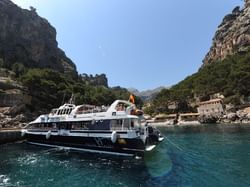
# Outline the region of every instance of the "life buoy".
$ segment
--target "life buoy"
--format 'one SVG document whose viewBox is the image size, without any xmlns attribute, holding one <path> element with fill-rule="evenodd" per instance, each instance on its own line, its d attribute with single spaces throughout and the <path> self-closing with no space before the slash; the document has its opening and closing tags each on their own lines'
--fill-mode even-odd
<svg viewBox="0 0 250 187">
<path fill-rule="evenodd" d="M 112 143 L 115 143 L 117 140 L 117 132 L 115 131 L 113 131 L 111 135 L 111 139 Z"/>
<path fill-rule="evenodd" d="M 21 136 L 24 137 L 27 131 L 26 130 L 22 130 L 21 132 Z"/>
<path fill-rule="evenodd" d="M 46 139 L 49 139 L 51 135 L 51 130 L 47 132 L 46 135 Z"/>
</svg>

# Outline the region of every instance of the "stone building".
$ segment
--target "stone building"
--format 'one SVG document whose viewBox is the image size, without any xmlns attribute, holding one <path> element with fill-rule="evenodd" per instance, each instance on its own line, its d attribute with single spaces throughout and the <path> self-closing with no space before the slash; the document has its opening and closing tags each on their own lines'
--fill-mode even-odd
<svg viewBox="0 0 250 187">
<path fill-rule="evenodd" d="M 180 114 L 179 119 L 179 121 L 198 121 L 199 113 L 182 113 L 184 114 Z"/>
<path fill-rule="evenodd" d="M 202 102 L 199 103 L 198 112 L 202 117 L 202 115 L 207 116 L 218 116 L 224 113 L 223 104 L 223 103 L 222 99 L 213 99 L 211 100 L 210 100 Z"/>
</svg>

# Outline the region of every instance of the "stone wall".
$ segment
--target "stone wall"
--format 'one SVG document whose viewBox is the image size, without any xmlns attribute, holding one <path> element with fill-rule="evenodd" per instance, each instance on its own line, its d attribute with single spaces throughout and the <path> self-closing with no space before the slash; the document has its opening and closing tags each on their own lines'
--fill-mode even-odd
<svg viewBox="0 0 250 187">
<path fill-rule="evenodd" d="M 21 135 L 21 134 L 20 130 L 14 130 L 8 131 L 10 130 L 3 130 L 5 131 L 0 131 L 0 144 L 2 144 L 12 142 L 19 141 L 24 139 Z"/>
</svg>

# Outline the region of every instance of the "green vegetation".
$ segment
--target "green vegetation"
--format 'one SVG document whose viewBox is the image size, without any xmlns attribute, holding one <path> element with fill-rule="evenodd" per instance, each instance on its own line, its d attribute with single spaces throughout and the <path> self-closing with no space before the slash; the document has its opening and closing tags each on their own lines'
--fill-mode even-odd
<svg viewBox="0 0 250 187">
<path fill-rule="evenodd" d="M 27 70 L 23 64 L 21 63 L 14 63 L 11 67 L 11 69 L 15 74 L 16 77 L 19 77 L 24 74 Z"/>
<path fill-rule="evenodd" d="M 176 85 L 169 89 L 165 89 L 160 92 L 154 99 L 150 107 L 147 108 L 147 110 L 150 114 L 154 113 L 164 112 L 167 113 L 172 111 L 168 109 L 169 104 L 173 102 L 177 103 L 177 110 L 181 112 L 192 111 L 193 109 L 188 104 L 192 103 L 197 97 L 203 100 L 208 99 L 210 94 L 220 93 L 225 96 L 225 103 L 231 103 L 235 105 L 239 105 L 250 97 L 250 49 L 248 52 L 240 54 L 236 54 L 229 57 L 222 61 L 215 62 L 203 67 L 196 73 L 188 77 Z"/>
<path fill-rule="evenodd" d="M 23 85 L 27 87 L 29 93 L 32 97 L 32 105 L 30 106 L 32 110 L 43 109 L 50 109 L 58 106 L 69 100 L 72 94 L 74 94 L 76 104 L 81 104 L 83 103 L 97 105 L 109 105 L 116 99 L 123 99 L 128 100 L 129 96 L 129 92 L 125 89 L 119 87 L 111 88 L 105 87 L 108 85 L 99 85 L 95 86 L 86 82 L 85 78 L 83 79 L 80 75 L 77 80 L 67 77 L 63 74 L 53 70 L 49 69 L 30 69 L 19 78 Z M 137 99 L 137 102 L 140 106 L 142 103 L 140 99 Z"/>
</svg>

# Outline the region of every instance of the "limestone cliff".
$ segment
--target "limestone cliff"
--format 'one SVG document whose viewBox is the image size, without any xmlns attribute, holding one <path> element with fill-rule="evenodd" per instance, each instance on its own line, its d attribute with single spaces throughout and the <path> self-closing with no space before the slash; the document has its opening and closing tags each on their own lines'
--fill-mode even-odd
<svg viewBox="0 0 250 187">
<path fill-rule="evenodd" d="M 249 49 L 250 43 L 250 0 L 245 0 L 245 4 L 242 10 L 240 7 L 236 7 L 232 12 L 232 13 L 225 16 L 222 22 L 219 26 L 217 31 L 213 39 L 213 43 L 211 48 L 210 50 L 203 61 L 203 64 L 206 65 L 215 62 L 219 60 L 223 60 L 225 58 L 229 55 L 240 52 L 244 52 Z"/>
<path fill-rule="evenodd" d="M 9 0 L 0 0 L 0 57 L 3 61 L 6 68 L 11 67 L 12 64 L 17 63 L 21 63 L 28 67 L 45 68 L 49 68 L 54 69 L 61 72 L 68 73 L 72 75 L 77 75 L 75 64 L 68 58 L 62 50 L 58 48 L 58 44 L 56 40 L 56 31 L 54 27 L 52 27 L 46 19 L 42 18 L 37 14 L 35 9 L 31 7 L 31 10 L 22 9 L 14 4 Z"/>
</svg>

